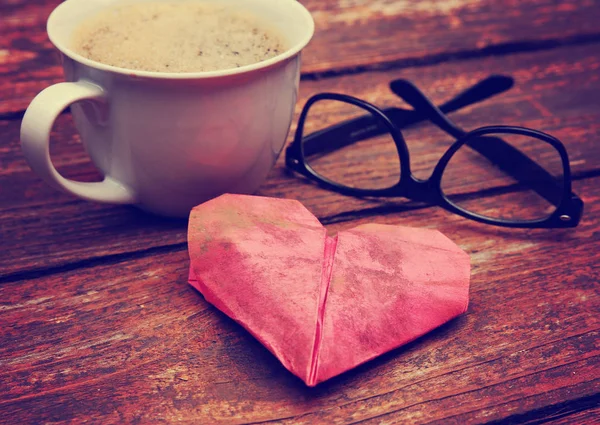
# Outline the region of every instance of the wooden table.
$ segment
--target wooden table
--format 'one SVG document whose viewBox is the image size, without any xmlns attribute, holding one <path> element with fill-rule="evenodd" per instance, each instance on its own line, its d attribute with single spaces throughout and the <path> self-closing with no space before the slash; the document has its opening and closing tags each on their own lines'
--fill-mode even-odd
<svg viewBox="0 0 600 425">
<path fill-rule="evenodd" d="M 302 0 L 315 17 L 318 32 L 305 53 L 298 111 L 309 96 L 324 90 L 350 94 L 382 106 L 403 105 L 386 87 L 396 77 L 416 82 L 435 102 L 442 102 L 494 72 L 514 76 L 516 84 L 510 91 L 452 115 L 466 129 L 488 124 L 524 125 L 552 133 L 567 145 L 574 174 L 574 189 L 587 204 L 579 228 L 560 230 L 513 230 L 481 225 L 433 207 L 398 213 L 402 198 L 378 202 L 335 195 L 286 172 L 282 157 L 258 194 L 299 199 L 333 232 L 369 222 L 438 228 L 470 254 L 472 261 L 471 302 L 467 314 L 405 347 L 311 389 L 289 373 L 243 329 L 208 304 L 187 282 L 186 222 L 152 217 L 132 208 L 83 202 L 51 189 L 32 173 L 21 154 L 19 143 L 20 117 L 35 93 L 63 78 L 57 57 L 45 33 L 45 19 L 60 0 L 5 0 L 0 3 L 0 234 L 0 423 L 279 423 L 598 423 L 600 419 L 599 269 L 600 233 L 600 3 L 594 0 L 529 0 L 506 2 L 490 0 Z M 61 115 L 53 131 L 52 161 L 66 177 L 91 182 L 99 176 L 84 153 L 68 114 Z M 425 178 L 448 145 L 408 139 L 416 174 Z"/>
</svg>

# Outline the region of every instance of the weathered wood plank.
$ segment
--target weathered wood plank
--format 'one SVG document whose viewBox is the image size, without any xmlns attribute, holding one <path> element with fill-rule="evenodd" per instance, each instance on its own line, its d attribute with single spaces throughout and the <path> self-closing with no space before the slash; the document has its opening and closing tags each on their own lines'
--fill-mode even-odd
<svg viewBox="0 0 600 425">
<path fill-rule="evenodd" d="M 68 422 L 84 419 L 100 423 L 151 421 L 211 423 L 239 423 L 251 421 L 274 421 L 288 423 L 412 422 L 479 423 L 497 420 L 596 395 L 600 378 L 599 320 L 595 312 L 600 308 L 599 267 L 590 262 L 589 253 L 600 250 L 600 234 L 596 231 L 600 215 L 600 177 L 575 183 L 577 191 L 588 194 L 589 208 L 579 229 L 559 231 L 504 230 L 466 223 L 436 208 L 375 219 L 382 223 L 434 227 L 450 236 L 471 255 L 473 265 L 471 299 L 467 314 L 415 342 L 310 390 L 280 366 L 267 350 L 233 322 L 213 309 L 187 284 L 188 253 L 182 251 L 77 270 L 0 286 L 0 365 L 0 423 Z M 372 219 L 328 226 L 334 232 Z"/>
<path fill-rule="evenodd" d="M 315 73 L 369 66 L 399 61 L 418 61 L 444 53 L 474 51 L 497 45 L 520 43 L 528 45 L 545 40 L 565 40 L 571 37 L 598 33 L 596 23 L 600 13 L 600 8 L 595 0 L 575 0 L 567 3 L 550 0 L 531 0 L 519 2 L 501 3 L 491 0 L 414 1 L 368 0 L 345 1 L 339 0 L 302 0 L 314 16 L 317 29 L 315 37 L 303 56 L 305 73 Z M 45 22 L 50 12 L 61 0 L 46 0 L 41 4 L 15 0 L 0 8 L 4 24 L 0 33 L 0 73 L 3 77 L 0 86 L 0 114 L 24 109 L 35 94 L 50 84 L 62 80 L 62 74 L 57 57 L 45 34 Z"/>
<path fill-rule="evenodd" d="M 600 108 L 595 100 L 600 90 L 600 77 L 596 71 L 600 57 L 586 46 L 505 58 L 490 58 L 482 61 L 455 63 L 420 69 L 349 76 L 314 82 L 303 82 L 298 110 L 309 95 L 326 90 L 349 93 L 383 106 L 402 105 L 387 88 L 388 81 L 401 77 L 412 80 L 437 102 L 441 103 L 485 77 L 487 70 L 501 67 L 516 78 L 516 87 L 503 94 L 452 116 L 467 129 L 486 124 L 521 124 L 548 131 L 563 140 L 571 155 L 572 167 L 575 172 L 597 170 L 600 165 L 600 145 L 595 142 L 600 137 Z M 140 213 L 131 208 L 101 205 L 78 201 L 45 185 L 30 171 L 18 148 L 18 122 L 0 122 L 3 140 L 0 150 L 0 208 L 3 218 L 0 227 L 5 249 L 0 258 L 0 275 L 60 266 L 89 259 L 144 250 L 159 246 L 185 243 L 185 222 L 167 221 Z M 384 206 L 399 200 L 379 201 L 349 198 L 320 189 L 300 178 L 292 176 L 285 170 L 281 159 L 259 192 L 264 195 L 299 199 L 319 217 L 327 217 L 349 211 Z M 98 178 L 97 171 L 89 163 L 67 116 L 62 116 L 56 126 L 53 144 L 53 161 L 67 177 L 89 181 Z M 447 138 L 430 139 L 437 134 L 407 132 L 407 142 L 412 155 L 413 170 L 418 177 L 426 178 L 449 144 Z M 356 170 L 365 174 L 370 171 L 363 167 Z M 94 245 L 86 242 L 93 237 Z"/>
</svg>

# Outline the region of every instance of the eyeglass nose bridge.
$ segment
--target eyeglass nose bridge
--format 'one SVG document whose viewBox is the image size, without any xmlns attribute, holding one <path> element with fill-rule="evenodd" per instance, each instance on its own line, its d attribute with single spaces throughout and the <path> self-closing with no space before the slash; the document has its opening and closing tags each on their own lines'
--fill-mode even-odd
<svg viewBox="0 0 600 425">
<path fill-rule="evenodd" d="M 409 173 L 403 174 L 397 187 L 402 187 L 402 191 L 399 195 L 418 202 L 422 202 L 430 204 L 438 203 L 439 199 L 439 186 L 433 179 L 421 180 Z"/>
</svg>

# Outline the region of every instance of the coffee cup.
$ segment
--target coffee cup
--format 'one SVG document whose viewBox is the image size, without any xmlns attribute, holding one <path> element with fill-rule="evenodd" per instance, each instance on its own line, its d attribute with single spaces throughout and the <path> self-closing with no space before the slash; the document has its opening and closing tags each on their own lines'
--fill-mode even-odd
<svg viewBox="0 0 600 425">
<path fill-rule="evenodd" d="M 223 193 L 252 193 L 264 181 L 284 146 L 294 113 L 300 74 L 300 53 L 314 33 L 314 23 L 308 11 L 295 0 L 220 0 L 219 3 L 246 10 L 268 21 L 283 36 L 287 49 L 276 56 L 266 60 L 237 68 L 205 72 L 170 73 L 125 69 L 90 60 L 74 52 L 70 47 L 70 40 L 78 24 L 122 0 L 67 0 L 57 7 L 49 17 L 47 28 L 50 40 L 62 54 L 66 82 L 55 84 L 37 95 L 27 109 L 21 127 L 21 141 L 23 152 L 32 169 L 49 184 L 85 200 L 118 204 L 131 204 L 147 211 L 166 216 L 186 216 L 192 207 Z M 50 131 L 58 115 L 69 106 L 83 144 L 92 161 L 104 176 L 102 182 L 79 182 L 62 177 L 52 164 L 49 153 Z"/>
</svg>

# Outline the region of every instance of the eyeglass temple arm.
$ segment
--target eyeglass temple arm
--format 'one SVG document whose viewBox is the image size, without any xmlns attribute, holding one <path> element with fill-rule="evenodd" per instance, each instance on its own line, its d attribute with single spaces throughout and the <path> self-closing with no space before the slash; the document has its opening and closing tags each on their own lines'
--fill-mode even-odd
<svg viewBox="0 0 600 425">
<path fill-rule="evenodd" d="M 492 75 L 477 83 L 454 98 L 439 106 L 438 109 L 445 114 L 452 112 L 473 104 L 478 103 L 510 89 L 514 84 L 514 78 L 500 75 Z M 389 114 L 387 109 L 386 114 L 400 129 L 430 119 L 428 115 L 424 114 L 422 110 L 410 110 L 398 108 L 389 108 Z M 390 87 L 394 94 L 402 98 L 394 89 L 396 85 L 396 81 L 405 81 L 400 79 L 391 82 Z"/>
<path fill-rule="evenodd" d="M 558 206 L 562 199 L 562 188 L 556 182 L 553 176 L 537 163 L 519 150 L 498 137 L 488 136 L 483 136 L 469 141 L 467 145 L 485 157 L 505 173 L 510 175 L 522 184 L 526 184 L 549 202 Z M 420 91 L 416 86 L 405 80 L 396 80 L 393 85 L 392 90 L 415 109 L 425 115 L 441 129 L 447 133 L 458 139 L 466 134 L 464 130 L 457 126 Z M 532 185 L 533 182 L 539 182 L 540 184 Z"/>
<path fill-rule="evenodd" d="M 353 143 L 386 133 L 388 129 L 371 115 L 365 115 L 313 133 L 304 137 L 303 144 L 304 156 L 310 156 L 319 153 L 323 154 L 337 150 Z M 503 76 L 490 76 L 449 101 L 440 106 L 440 110 L 446 113 L 452 112 L 469 105 L 480 102 L 495 95 L 503 92 L 511 88 L 514 82 L 511 77 Z M 395 125 L 402 128 L 427 120 L 429 117 L 417 111 L 400 108 L 388 108 L 383 111 Z"/>
</svg>

